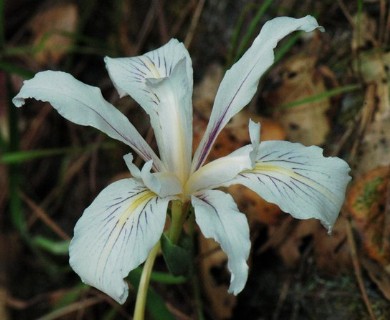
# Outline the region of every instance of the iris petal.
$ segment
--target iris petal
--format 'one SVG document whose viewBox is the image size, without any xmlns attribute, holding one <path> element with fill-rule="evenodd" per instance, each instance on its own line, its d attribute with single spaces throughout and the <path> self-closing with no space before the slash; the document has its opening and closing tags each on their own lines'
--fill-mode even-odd
<svg viewBox="0 0 390 320">
<path fill-rule="evenodd" d="M 245 170 L 225 185 L 242 184 L 253 190 L 266 200 L 276 204 L 284 211 L 289 213 L 296 218 L 303 219 L 314 218 L 319 219 L 330 231 L 338 215 L 344 200 L 346 187 L 351 178 L 348 174 L 350 168 L 346 162 L 336 157 L 324 157 L 321 148 L 315 146 L 307 147 L 300 144 L 283 141 L 267 141 L 260 143 L 255 166 L 252 170 Z"/>
<path fill-rule="evenodd" d="M 233 65 L 231 69 L 227 71 L 218 90 L 210 118 L 206 131 L 195 153 L 192 165 L 192 173 L 196 170 L 204 163 L 209 152 L 215 140 L 220 132 L 233 116 L 249 103 L 257 90 L 259 80 L 266 70 L 271 66 L 274 61 L 274 54 L 273 50 L 281 39 L 293 31 L 302 30 L 307 32 L 312 31 L 319 27 L 316 20 L 310 16 L 299 19 L 284 17 L 276 18 L 265 23 L 260 33 L 254 41 L 252 45 L 241 58 L 238 62 Z"/>
<path fill-rule="evenodd" d="M 160 160 L 151 148 L 125 116 L 103 98 L 100 89 L 85 84 L 77 80 L 72 76 L 66 73 L 57 71 L 45 71 L 37 73 L 33 79 L 25 81 L 23 86 L 17 96 L 13 97 L 13 103 L 18 107 L 24 105 L 26 99 L 31 98 L 48 102 L 65 118 L 77 124 L 94 127 L 100 130 L 109 136 L 123 142 L 131 147 L 146 161 L 153 160 L 153 164 L 156 171 L 163 171 L 163 166 Z"/>
<path fill-rule="evenodd" d="M 128 287 L 124 279 L 128 273 L 145 261 L 149 252 L 158 241 L 163 231 L 168 203 L 170 198 L 160 198 L 141 183 L 135 179 L 124 179 L 113 183 L 104 189 L 84 212 L 76 225 L 73 238 L 70 245 L 70 264 L 84 282 L 95 287 L 104 292 L 120 303 L 124 303 L 128 294 Z"/>
<path fill-rule="evenodd" d="M 159 149 L 161 159 L 169 171 L 176 172 L 179 178 L 183 183 L 188 174 L 191 162 L 192 146 L 192 106 L 191 102 L 193 85 L 191 60 L 188 53 L 183 44 L 174 39 L 162 47 L 138 57 L 126 58 L 105 58 L 106 65 L 112 80 L 121 95 L 128 94 L 137 101 L 150 117 Z"/>
<path fill-rule="evenodd" d="M 192 202 L 195 212 L 196 221 L 205 237 L 212 238 L 220 244 L 222 249 L 228 256 L 228 268 L 232 274 L 229 291 L 237 295 L 243 289 L 246 283 L 248 275 L 248 267 L 246 261 L 249 255 L 250 248 L 249 229 L 248 223 L 245 215 L 239 212 L 236 204 L 231 196 L 220 191 L 214 190 L 209 190 L 198 193 L 192 197 Z"/>
</svg>

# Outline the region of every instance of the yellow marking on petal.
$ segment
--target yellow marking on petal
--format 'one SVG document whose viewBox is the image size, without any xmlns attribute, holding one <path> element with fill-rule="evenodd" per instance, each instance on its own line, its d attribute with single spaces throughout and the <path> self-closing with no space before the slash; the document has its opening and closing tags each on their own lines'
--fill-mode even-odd
<svg viewBox="0 0 390 320">
<path fill-rule="evenodd" d="M 266 172 L 272 172 L 281 174 L 292 178 L 301 182 L 309 187 L 318 191 L 325 195 L 331 201 L 336 203 L 337 201 L 335 195 L 326 188 L 321 185 L 314 180 L 308 178 L 304 176 L 297 174 L 294 170 L 275 165 L 260 162 L 256 162 L 254 169 L 250 170 L 243 171 L 243 173 L 258 173 L 260 174 Z"/>
<path fill-rule="evenodd" d="M 153 77 L 157 79 L 162 78 L 161 74 L 160 74 L 159 70 L 151 61 L 151 60 L 143 56 L 139 57 L 147 67 L 150 71 L 152 73 Z"/>
<path fill-rule="evenodd" d="M 157 195 L 152 192 L 153 191 L 147 190 L 137 195 L 136 199 L 132 202 L 120 217 L 118 221 L 118 225 L 123 226 L 135 210 L 141 205 L 156 196 Z"/>
<path fill-rule="evenodd" d="M 97 272 L 101 277 L 103 274 L 105 265 L 108 258 L 112 250 L 114 245 L 118 238 L 123 227 L 126 223 L 131 215 L 142 205 L 154 197 L 156 197 L 156 194 L 149 190 L 144 190 L 146 191 L 140 193 L 132 199 L 130 204 L 119 217 L 118 221 L 115 225 L 101 252 L 99 259 Z"/>
</svg>

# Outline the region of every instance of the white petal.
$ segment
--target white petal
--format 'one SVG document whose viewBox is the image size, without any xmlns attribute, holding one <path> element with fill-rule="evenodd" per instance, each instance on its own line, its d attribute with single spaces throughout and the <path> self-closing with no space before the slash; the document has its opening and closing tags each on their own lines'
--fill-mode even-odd
<svg viewBox="0 0 390 320">
<path fill-rule="evenodd" d="M 139 168 L 133 163 L 134 158 L 132 154 L 131 153 L 129 153 L 125 155 L 124 154 L 123 158 L 132 176 L 133 177 L 139 180 L 142 180 L 141 176 L 141 172 Z"/>
<path fill-rule="evenodd" d="M 113 138 L 123 142 L 131 147 L 146 161 L 153 159 L 154 166 L 157 171 L 161 171 L 163 167 L 160 160 L 150 147 L 134 127 L 123 114 L 105 100 L 102 96 L 100 89 L 85 84 L 77 80 L 69 74 L 63 72 L 53 71 L 38 72 L 33 79 L 25 81 L 23 86 L 17 96 L 14 97 L 13 102 L 17 107 L 22 106 L 27 98 L 32 98 L 50 103 L 63 117 L 77 124 L 95 127 Z"/>
<path fill-rule="evenodd" d="M 204 162 L 217 136 L 222 129 L 235 114 L 248 104 L 256 92 L 259 80 L 265 71 L 271 66 L 274 61 L 274 54 L 273 50 L 281 39 L 293 31 L 302 30 L 307 32 L 312 31 L 319 27 L 316 20 L 310 15 L 300 19 L 296 19 L 287 17 L 281 17 L 268 21 L 263 27 L 251 46 L 238 62 L 233 65 L 231 69 L 227 71 L 218 90 L 208 125 L 204 135 L 195 154 L 192 166 L 192 171 L 198 169 Z"/>
<path fill-rule="evenodd" d="M 149 114 L 159 149 L 161 158 L 169 170 L 177 172 L 183 183 L 188 174 L 191 160 L 192 148 L 192 106 L 191 102 L 193 85 L 191 60 L 188 53 L 183 44 L 174 39 L 158 49 L 141 56 L 130 58 L 105 59 L 110 76 L 121 95 L 127 94 L 134 98 L 145 110 Z"/>
<path fill-rule="evenodd" d="M 176 175 L 170 172 L 161 172 L 151 173 L 152 163 L 153 162 L 149 161 L 143 167 L 141 171 L 141 175 L 143 183 L 152 191 L 161 197 L 174 196 L 182 193 L 182 185 L 176 176 Z"/>
<path fill-rule="evenodd" d="M 192 197 L 192 203 L 195 213 L 196 221 L 205 237 L 213 239 L 220 243 L 222 250 L 228 255 L 228 268 L 232 274 L 229 292 L 237 294 L 243 289 L 246 283 L 248 274 L 248 267 L 246 261 L 248 258 L 250 250 L 249 227 L 245 215 L 239 212 L 236 204 L 231 196 L 220 191 L 214 190 L 207 190 Z"/>
<path fill-rule="evenodd" d="M 338 215 L 344 200 L 346 187 L 351 178 L 348 174 L 350 168 L 346 162 L 336 157 L 326 157 L 322 155 L 323 150 L 317 146 L 306 147 L 300 144 L 283 141 L 265 141 L 260 144 L 255 169 L 244 171 L 231 181 L 228 185 L 239 183 L 244 185 L 253 190 L 266 200 L 276 204 L 284 211 L 299 219 L 315 218 L 320 220 L 330 231 Z"/>
<path fill-rule="evenodd" d="M 191 175 L 187 182 L 185 189 L 185 194 L 192 194 L 200 190 L 211 189 L 221 186 L 225 183 L 236 177 L 241 171 L 248 169 L 252 169 L 254 164 L 252 162 L 251 155 L 253 151 L 253 146 L 249 145 L 241 148 L 224 157 L 219 158 L 208 163 L 200 168 Z"/>
<path fill-rule="evenodd" d="M 261 124 L 253 122 L 250 118 L 249 125 L 249 134 L 253 150 L 251 151 L 250 156 L 252 161 L 252 165 L 254 166 L 258 152 L 260 141 L 260 125 Z"/>
<path fill-rule="evenodd" d="M 124 303 L 128 294 L 128 286 L 124 280 L 128 273 L 145 261 L 149 252 L 158 241 L 163 231 L 168 203 L 170 198 L 160 198 L 135 179 L 124 179 L 113 183 L 104 189 L 84 212 L 76 225 L 73 238 L 70 245 L 70 264 L 84 282 L 95 287 L 104 292 L 120 303 Z"/>
<path fill-rule="evenodd" d="M 150 190 L 158 195 L 158 196 L 163 197 L 177 195 L 183 193 L 182 185 L 178 179 L 173 173 L 167 172 L 161 172 L 151 173 L 152 161 L 149 161 L 145 163 L 141 171 L 133 162 L 133 157 L 130 152 L 123 157 L 127 166 L 130 171 L 132 176 L 138 180 L 143 182 Z"/>
</svg>

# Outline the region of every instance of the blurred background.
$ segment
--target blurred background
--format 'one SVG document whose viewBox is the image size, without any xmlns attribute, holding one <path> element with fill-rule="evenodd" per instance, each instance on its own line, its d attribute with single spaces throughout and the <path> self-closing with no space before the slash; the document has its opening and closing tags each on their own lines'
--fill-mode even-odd
<svg viewBox="0 0 390 320">
<path fill-rule="evenodd" d="M 63 119 L 48 104 L 31 100 L 22 109 L 16 109 L 11 102 L 25 80 L 42 70 L 62 70 L 90 85 L 100 87 L 105 98 L 125 114 L 151 144 L 155 145 L 148 118 L 131 98 L 119 98 L 104 67 L 103 57 L 135 56 L 155 49 L 174 37 L 184 42 L 192 58 L 194 73 L 194 132 L 195 148 L 205 129 L 216 91 L 225 71 L 243 54 L 266 21 L 277 16 L 301 17 L 309 14 L 315 16 L 326 32 L 294 33 L 278 44 L 275 63 L 261 80 L 258 93 L 248 107 L 232 119 L 220 136 L 209 159 L 223 155 L 248 142 L 247 124 L 249 117 L 262 123 L 262 140 L 286 140 L 324 147 L 325 155 L 342 157 L 351 165 L 353 178 L 339 219 L 331 237 L 317 221 L 297 221 L 238 185 L 228 189 L 250 221 L 252 244 L 249 279 L 245 290 L 237 297 L 227 294 L 230 276 L 226 268 L 226 258 L 217 245 L 196 233 L 193 253 L 194 267 L 186 277 L 169 275 L 161 256 L 157 261 L 147 304 L 148 319 L 333 319 L 390 319 L 390 111 L 389 94 L 390 46 L 390 5 L 388 0 L 311 0 L 239 1 L 196 0 L 146 1 L 124 0 L 102 1 L 0 0 L 0 319 L 131 319 L 141 268 L 129 274 L 130 295 L 123 307 L 93 288 L 84 285 L 68 265 L 68 246 L 76 221 L 100 191 L 110 183 L 129 174 L 122 157 L 130 149 L 91 128 L 78 126 Z"/>
</svg>

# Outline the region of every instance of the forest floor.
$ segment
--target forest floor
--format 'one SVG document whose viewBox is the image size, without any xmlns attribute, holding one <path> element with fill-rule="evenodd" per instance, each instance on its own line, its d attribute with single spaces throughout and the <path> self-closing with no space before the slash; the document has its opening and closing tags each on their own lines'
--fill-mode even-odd
<svg viewBox="0 0 390 320">
<path fill-rule="evenodd" d="M 255 1 L 243 0 L 104 1 L 92 0 L 64 1 L 0 0 L 0 320 L 48 319 L 132 319 L 140 268 L 136 269 L 126 279 L 130 285 L 129 297 L 123 306 L 97 290 L 83 284 L 68 264 L 68 247 L 74 226 L 84 210 L 105 186 L 129 174 L 122 157 L 129 152 L 128 148 L 91 128 L 78 126 L 65 120 L 48 104 L 32 100 L 19 110 L 10 102 L 20 89 L 24 80 L 43 70 L 62 70 L 88 84 L 101 88 L 104 97 L 126 115 L 148 142 L 156 146 L 148 118 L 139 106 L 129 97 L 120 99 L 106 72 L 103 58 L 136 56 L 157 48 L 174 38 L 184 42 L 191 55 L 194 73 L 194 142 L 199 141 L 207 123 L 216 91 L 225 71 L 242 56 L 266 21 L 279 16 L 301 17 L 313 14 L 326 32 L 294 33 L 279 43 L 274 64 L 261 79 L 258 92 L 247 108 L 236 116 L 222 133 L 210 158 L 221 156 L 248 142 L 247 122 L 249 117 L 261 122 L 261 140 L 285 140 L 323 147 L 325 155 L 342 157 L 351 167 L 352 180 L 348 188 L 345 203 L 331 235 L 316 220 L 298 221 L 240 187 L 229 188 L 242 212 L 248 215 L 252 245 L 249 261 L 249 278 L 245 289 L 236 297 L 227 293 L 230 277 L 226 267 L 226 257 L 214 243 L 207 240 L 196 229 L 194 246 L 193 269 L 187 278 L 170 276 L 162 257 L 157 258 L 147 309 L 147 319 L 268 319 L 272 320 L 339 319 L 390 319 L 390 2 L 385 0 L 326 1 L 270 0 Z"/>
</svg>

